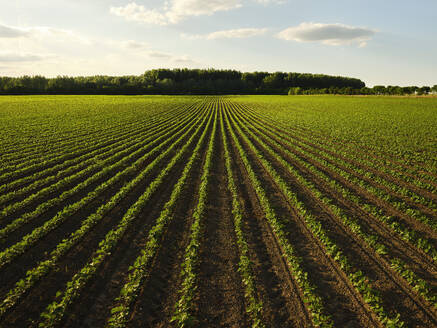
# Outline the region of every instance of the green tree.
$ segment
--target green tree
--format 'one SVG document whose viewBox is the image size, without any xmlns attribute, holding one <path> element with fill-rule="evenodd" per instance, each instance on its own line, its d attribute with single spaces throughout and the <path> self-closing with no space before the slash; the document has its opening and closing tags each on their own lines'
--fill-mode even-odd
<svg viewBox="0 0 437 328">
<path fill-rule="evenodd" d="M 373 87 L 373 89 L 374 93 L 378 95 L 382 95 L 387 94 L 387 90 L 385 86 L 379 85 L 377 85 Z"/>
<path fill-rule="evenodd" d="M 419 90 L 421 94 L 427 94 L 431 92 L 431 88 L 428 86 L 422 86 Z"/>
<path fill-rule="evenodd" d="M 289 87 L 288 95 L 301 95 L 303 92 L 301 88 L 299 87 L 291 87 L 290 89 Z"/>
</svg>

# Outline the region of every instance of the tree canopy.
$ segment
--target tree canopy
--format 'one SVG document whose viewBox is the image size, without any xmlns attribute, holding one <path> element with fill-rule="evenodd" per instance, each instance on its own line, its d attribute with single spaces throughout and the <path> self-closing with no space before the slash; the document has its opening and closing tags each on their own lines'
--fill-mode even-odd
<svg viewBox="0 0 437 328">
<path fill-rule="evenodd" d="M 260 72 L 244 73 L 234 70 L 198 69 L 154 69 L 137 76 L 84 76 L 76 77 L 60 76 L 53 78 L 48 78 L 41 76 L 0 77 L 0 93 L 5 94 L 258 94 L 287 94 L 290 88 L 299 87 L 303 89 L 344 88 L 360 89 L 366 85 L 360 79 L 337 76 L 332 76 L 320 74 L 275 72 L 276 73 Z"/>
<path fill-rule="evenodd" d="M 372 88 L 366 87 L 364 82 L 359 79 L 339 76 L 333 76 L 320 74 L 273 72 L 242 72 L 234 70 L 199 69 L 185 69 L 155 69 L 146 71 L 140 75 L 118 76 L 105 76 L 101 75 L 72 77 L 66 76 L 60 76 L 53 78 L 48 78 L 41 76 L 0 77 L 0 94 L 287 94 L 291 95 L 312 94 L 322 94 L 401 95 L 437 93 L 437 86 L 409 86 L 405 87 L 376 85 Z"/>
</svg>

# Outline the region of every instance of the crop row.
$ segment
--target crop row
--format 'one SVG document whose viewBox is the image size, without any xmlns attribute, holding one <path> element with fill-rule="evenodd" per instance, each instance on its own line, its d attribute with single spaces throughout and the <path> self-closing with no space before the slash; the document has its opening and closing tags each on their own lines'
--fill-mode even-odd
<svg viewBox="0 0 437 328">
<path fill-rule="evenodd" d="M 13 197 L 17 197 L 22 192 L 34 190 L 39 187 L 55 181 L 68 175 L 89 164 L 102 159 L 111 154 L 116 153 L 119 147 L 128 147 L 136 142 L 140 141 L 142 137 L 171 128 L 175 119 L 184 117 L 187 113 L 183 111 L 178 113 L 178 115 L 164 116 L 161 121 L 154 121 L 147 124 L 142 127 L 138 127 L 134 132 L 130 131 L 126 132 L 119 138 L 113 138 L 109 144 L 106 144 L 100 140 L 101 147 L 94 150 L 84 148 L 87 152 L 74 158 L 38 171 L 30 175 L 17 179 L 12 182 L 0 186 L 0 192 L 5 193 L 1 198 L 2 203 L 9 200 Z M 24 185 L 28 185 L 23 190 L 18 189 Z M 6 194 L 7 190 L 11 193 Z M 82 144 L 80 147 L 84 147 Z"/>
<path fill-rule="evenodd" d="M 282 219 L 278 217 L 274 209 L 269 202 L 267 195 L 261 183 L 253 169 L 251 164 L 242 146 L 239 141 L 229 120 L 228 116 L 225 116 L 225 120 L 235 146 L 247 172 L 249 178 L 256 193 L 261 206 L 276 238 L 283 251 L 283 255 L 292 274 L 302 291 L 303 298 L 309 309 L 314 326 L 327 327 L 332 327 L 333 323 L 331 317 L 326 312 L 324 308 L 322 298 L 317 294 L 316 287 L 308 280 L 308 274 L 302 267 L 302 259 L 297 256 L 293 247 L 289 242 L 287 238 L 287 233 L 283 229 Z"/>
<path fill-rule="evenodd" d="M 243 229 L 243 218 L 242 207 L 239 200 L 237 187 L 235 183 L 231 156 L 229 149 L 227 138 L 224 126 L 223 115 L 223 111 L 220 111 L 220 119 L 221 135 L 224 146 L 224 153 L 225 163 L 228 185 L 228 189 L 232 196 L 232 212 L 234 220 L 234 227 L 237 238 L 237 243 L 239 251 L 239 270 L 245 289 L 245 296 L 247 303 L 246 312 L 250 314 L 252 322 L 252 328 L 265 327 L 261 319 L 263 307 L 262 303 L 258 298 L 255 283 L 255 279 L 253 273 L 253 269 L 249 254 L 249 249 Z"/>
<path fill-rule="evenodd" d="M 295 155 L 283 147 L 278 143 L 261 131 L 262 125 L 259 124 L 257 129 L 253 132 L 246 128 L 253 127 L 252 123 L 246 120 L 242 126 L 243 126 L 250 136 L 263 146 L 263 148 L 279 161 L 281 164 L 298 182 L 309 190 L 315 199 L 317 199 L 327 206 L 331 212 L 337 216 L 344 225 L 350 230 L 351 234 L 355 234 L 364 240 L 369 248 L 379 255 L 387 257 L 389 265 L 403 276 L 415 291 L 416 291 L 428 301 L 436 305 L 437 298 L 433 293 L 431 288 L 427 282 L 419 277 L 412 271 L 408 269 L 407 264 L 400 259 L 388 253 L 386 246 L 379 242 L 380 238 L 377 234 L 367 233 L 362 225 L 362 221 L 357 218 L 349 216 L 344 210 L 334 204 L 333 200 L 321 192 L 317 186 L 310 182 L 282 157 L 278 151 L 273 149 L 260 139 L 261 136 L 290 158 L 295 158 Z M 305 166 L 311 173 L 320 178 L 340 194 L 351 196 L 343 187 L 333 180 L 329 180 L 324 174 L 315 170 L 313 166 L 306 162 L 300 161 L 300 165 Z"/>
<path fill-rule="evenodd" d="M 425 190 L 433 192 L 437 190 L 437 175 L 424 173 L 421 166 L 413 168 L 399 161 L 394 161 L 392 155 L 388 156 L 384 156 L 379 152 L 369 151 L 362 145 L 354 144 L 352 139 L 348 141 L 335 139 L 329 135 L 323 134 L 313 129 L 302 127 L 290 126 L 286 120 L 279 121 L 274 117 L 270 117 L 268 125 L 276 128 L 279 126 L 288 131 L 292 131 L 296 135 L 308 142 L 323 145 L 331 149 L 335 150 L 335 154 L 342 155 L 346 159 L 353 159 L 374 169 L 384 172 L 387 176 L 391 175 L 403 183 L 409 183 Z M 244 105 L 246 111 L 250 112 L 251 115 L 255 115 L 259 117 L 260 114 Z M 264 121 L 268 115 L 263 115 Z"/>
<path fill-rule="evenodd" d="M 140 130 L 132 133 L 132 129 L 127 131 L 125 127 L 120 127 L 118 131 L 109 131 L 106 138 L 89 139 L 85 142 L 80 143 L 74 147 L 64 147 L 60 149 L 60 153 L 54 153 L 49 149 L 45 149 L 47 156 L 38 157 L 35 161 L 27 161 L 26 158 L 21 159 L 21 164 L 17 166 L 12 166 L 9 170 L 10 172 L 5 173 L 0 176 L 0 183 L 5 183 L 30 174 L 35 172 L 39 172 L 46 168 L 52 168 L 50 172 L 55 172 L 62 168 L 64 162 L 75 159 L 79 156 L 85 155 L 95 150 L 112 144 L 118 141 L 124 141 L 130 134 L 138 135 L 138 133 L 145 131 L 155 123 L 158 122 L 153 121 L 138 129 Z M 164 120 L 168 122 L 172 122 L 171 118 L 163 117 Z M 181 110 L 178 114 L 182 114 L 185 110 Z M 6 167 L 3 171 L 9 171 Z M 161 120 L 158 117 L 157 120 Z M 121 135 L 116 135 L 121 133 Z"/>
<path fill-rule="evenodd" d="M 201 181 L 198 192 L 198 200 L 192 216 L 193 221 L 190 228 L 190 233 L 189 242 L 186 248 L 183 262 L 181 272 L 182 283 L 179 291 L 180 297 L 176 305 L 175 313 L 171 320 L 176 322 L 179 327 L 184 327 L 193 325 L 195 319 L 192 314 L 193 310 L 194 297 L 197 289 L 197 274 L 199 258 L 199 251 L 202 232 L 202 220 L 205 214 L 208 193 L 210 169 L 212 165 L 212 160 L 216 135 L 217 125 L 217 109 L 214 114 L 214 123 L 206 154 L 206 158 L 202 170 Z"/>
<path fill-rule="evenodd" d="M 83 170 L 61 180 L 52 185 L 41 190 L 24 199 L 20 202 L 12 204 L 4 208 L 0 214 L 0 220 L 7 217 L 12 218 L 13 213 L 22 209 L 25 209 L 28 204 L 34 203 L 40 199 L 43 200 L 48 196 L 58 193 L 76 181 L 80 181 L 85 178 L 88 179 L 75 186 L 75 191 L 79 191 L 100 178 L 104 172 L 102 171 L 111 172 L 108 167 L 116 165 L 115 169 L 129 163 L 144 151 L 164 140 L 185 123 L 193 119 L 197 113 L 189 115 L 178 124 L 157 133 L 146 134 L 143 138 L 139 138 L 135 144 L 131 145 L 120 146 L 118 153 L 117 148 L 109 150 L 110 157 L 103 160 L 93 160 L 94 163 Z M 70 197 L 72 194 L 71 190 L 62 194 L 58 199 L 59 204 L 65 197 Z M 46 210 L 50 207 L 44 203 L 38 206 Z M 39 215 L 43 213 L 37 209 Z M 92 176 L 88 178 L 90 172 Z M 118 163 L 113 164 L 116 160 Z M 18 195 L 21 192 L 17 191 Z"/>
<path fill-rule="evenodd" d="M 161 242 L 164 237 L 167 228 L 174 218 L 174 208 L 180 196 L 183 191 L 188 178 L 190 177 L 192 168 L 196 160 L 200 160 L 200 150 L 207 136 L 209 125 L 204 130 L 178 181 L 174 186 L 170 198 L 165 204 L 155 224 L 149 231 L 144 249 L 142 249 L 140 254 L 130 268 L 130 272 L 125 283 L 121 289 L 119 297 L 116 300 L 116 304 L 111 310 L 111 316 L 108 322 L 108 327 L 126 327 L 128 324 L 128 320 L 131 306 L 137 297 L 143 282 L 150 273 L 152 260 L 156 255 L 161 245 Z"/>
<path fill-rule="evenodd" d="M 133 120 L 129 117 L 124 120 L 117 118 L 113 123 L 108 126 L 106 120 L 104 126 L 93 121 L 91 127 L 89 121 L 80 122 L 80 126 L 74 130 L 70 131 L 71 137 L 57 137 L 53 142 L 47 143 L 48 139 L 41 130 L 36 139 L 32 138 L 29 142 L 23 143 L 27 148 L 18 147 L 15 144 L 11 149 L 13 154 L 7 154 L 7 150 L 3 151 L 4 156 L 2 157 L 3 165 L 9 165 L 13 166 L 21 162 L 25 159 L 29 160 L 33 159 L 41 161 L 41 157 L 49 148 L 51 153 L 44 157 L 48 158 L 57 153 L 63 153 L 67 149 L 71 150 L 79 145 L 87 144 L 90 145 L 94 142 L 98 143 L 115 136 L 126 131 L 134 131 L 147 123 L 160 122 L 166 115 L 173 115 L 178 112 L 183 112 L 190 107 L 185 105 L 179 108 L 169 110 L 163 113 L 161 108 L 148 110 L 146 118 Z M 56 124 L 55 122 L 51 121 L 51 124 Z M 21 167 L 19 165 L 15 170 Z M 0 172 L 3 172 L 3 167 Z"/>
<path fill-rule="evenodd" d="M 26 236 L 19 242 L 0 253 L 0 268 L 11 261 L 18 256 L 23 253 L 32 245 L 66 220 L 75 213 L 95 199 L 102 193 L 116 183 L 122 180 L 126 175 L 134 173 L 143 166 L 147 159 L 154 154 L 160 154 L 148 166 L 146 169 L 148 172 L 157 165 L 180 144 L 192 129 L 193 126 L 186 125 L 185 128 L 179 131 L 170 138 L 155 147 L 139 159 L 131 166 L 119 172 L 111 178 L 99 185 L 96 189 L 80 200 L 72 204 L 65 207 L 52 218 Z M 22 221 L 17 222 L 17 224 L 23 224 L 27 218 Z M 111 165 L 102 171 L 111 170 Z M 39 213 L 31 212 L 35 214 L 32 217 L 39 215 Z M 166 145 L 172 145 L 166 149 Z M 126 163 L 130 162 L 128 157 Z M 79 184 L 76 188 L 81 187 Z M 200 117 L 196 120 L 200 120 L 201 116 Z M 173 139 L 178 138 L 177 141 Z"/>
<path fill-rule="evenodd" d="M 40 324 L 41 327 L 53 327 L 62 319 L 67 309 L 81 293 L 89 280 L 95 275 L 98 269 L 116 246 L 126 231 L 134 222 L 138 217 L 160 185 L 165 181 L 165 179 L 182 157 L 189 149 L 199 133 L 205 126 L 205 121 L 209 118 L 208 122 L 211 122 L 211 115 L 204 115 L 200 124 L 192 126 L 187 132 L 188 133 L 195 128 L 189 139 L 183 146 L 178 149 L 176 154 L 171 158 L 166 166 L 158 175 L 147 187 L 145 191 L 131 207 L 127 211 L 116 227 L 109 231 L 104 238 L 99 244 L 98 249 L 94 252 L 93 256 L 81 270 L 68 282 L 65 290 L 58 293 L 58 297 L 59 301 L 55 301 L 48 306 L 46 310 L 41 315 L 42 322 Z M 139 176 L 125 187 L 113 198 L 117 197 L 120 202 L 120 195 L 125 196 L 136 185 L 145 178 L 148 172 L 143 171 Z M 97 213 L 101 212 L 100 208 Z"/>
<path fill-rule="evenodd" d="M 310 213 L 306 208 L 305 204 L 299 200 L 297 195 L 280 176 L 272 166 L 258 150 L 243 132 L 238 124 L 234 119 L 232 113 L 230 117 L 233 123 L 233 126 L 259 160 L 266 171 L 272 178 L 279 189 L 292 207 L 296 210 L 298 215 L 305 223 L 308 228 L 324 247 L 326 253 L 337 262 L 340 267 L 346 274 L 357 292 L 369 306 L 376 313 L 382 324 L 388 327 L 400 327 L 404 326 L 398 313 L 388 313 L 383 306 L 383 301 L 376 289 L 372 286 L 370 278 L 365 276 L 363 272 L 354 268 L 351 262 L 340 247 L 329 237 L 319 220 Z M 315 325 L 324 325 L 321 323 L 315 322 Z M 320 299 L 320 308 L 322 308 L 322 302 Z M 235 136 L 236 143 L 238 142 Z"/>
<path fill-rule="evenodd" d="M 362 210 L 368 213 L 387 225 L 391 229 L 397 233 L 406 241 L 410 242 L 419 249 L 428 254 L 435 260 L 437 259 L 436 255 L 437 251 L 429 240 L 413 229 L 409 228 L 408 226 L 393 215 L 389 216 L 385 214 L 383 209 L 373 204 L 358 196 L 356 192 L 343 187 L 337 183 L 337 189 L 342 188 L 340 192 L 352 202 L 359 205 Z M 283 133 L 276 132 L 277 137 L 288 143 L 293 152 L 290 156 L 304 166 L 309 166 L 308 159 L 314 158 L 318 166 L 318 170 L 324 177 L 324 181 L 332 181 L 321 172 L 324 168 L 320 165 L 330 169 L 348 181 L 354 183 L 355 187 L 361 187 L 362 194 L 370 193 L 374 196 L 378 197 L 382 200 L 388 201 L 385 194 L 380 190 L 369 185 L 359 178 L 325 160 L 317 153 L 310 153 L 296 143 L 290 136 Z M 426 217 L 420 216 L 416 216 L 415 218 L 423 221 L 423 223 L 429 222 L 430 226 L 434 223 Z M 396 207 L 401 202 L 396 202 L 395 204 L 389 203 Z M 302 159 L 302 154 L 306 156 Z"/>
</svg>

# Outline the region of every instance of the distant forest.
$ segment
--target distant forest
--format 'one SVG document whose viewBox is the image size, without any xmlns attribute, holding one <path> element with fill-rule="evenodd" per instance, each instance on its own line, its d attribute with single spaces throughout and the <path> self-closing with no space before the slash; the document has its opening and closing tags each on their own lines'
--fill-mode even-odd
<svg viewBox="0 0 437 328">
<path fill-rule="evenodd" d="M 48 78 L 41 76 L 0 77 L 0 94 L 414 94 L 426 94 L 432 92 L 437 92 L 437 85 L 433 87 L 420 87 L 376 86 L 372 88 L 367 88 L 364 82 L 355 78 L 318 74 L 277 72 L 273 73 L 263 72 L 244 73 L 234 70 L 196 69 L 154 69 L 137 76 L 96 76 L 76 77 L 60 76 L 53 78 Z"/>
</svg>

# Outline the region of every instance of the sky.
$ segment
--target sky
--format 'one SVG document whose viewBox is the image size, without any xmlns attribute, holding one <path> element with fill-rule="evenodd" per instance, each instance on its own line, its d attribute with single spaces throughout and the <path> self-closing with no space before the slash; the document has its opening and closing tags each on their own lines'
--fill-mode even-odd
<svg viewBox="0 0 437 328">
<path fill-rule="evenodd" d="M 305 0 L 170 0 L 166 1 L 146 0 L 0 0 L 0 76 L 43 75 L 49 77 L 60 75 L 138 75 L 151 68 L 201 68 L 234 69 L 247 72 L 258 71 L 280 71 L 337 75 L 361 78 L 368 86 L 379 85 L 437 85 L 437 0 L 408 1 L 404 0 Z"/>
</svg>

